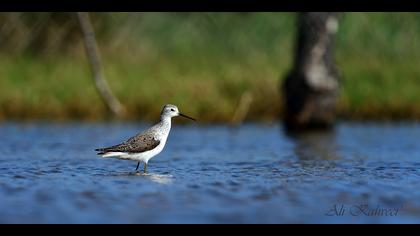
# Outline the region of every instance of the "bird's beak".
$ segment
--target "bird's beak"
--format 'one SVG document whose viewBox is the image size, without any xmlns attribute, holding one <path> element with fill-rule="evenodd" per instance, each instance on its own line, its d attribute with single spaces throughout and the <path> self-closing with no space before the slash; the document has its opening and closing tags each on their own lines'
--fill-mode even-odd
<svg viewBox="0 0 420 236">
<path fill-rule="evenodd" d="M 192 120 L 195 121 L 197 120 L 193 118 L 188 116 L 181 113 L 178 114 L 178 115 Z"/>
</svg>

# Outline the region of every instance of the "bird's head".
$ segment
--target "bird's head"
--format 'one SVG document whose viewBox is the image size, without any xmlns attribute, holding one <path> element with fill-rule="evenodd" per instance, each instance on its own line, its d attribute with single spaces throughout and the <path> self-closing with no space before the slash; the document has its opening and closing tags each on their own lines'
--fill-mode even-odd
<svg viewBox="0 0 420 236">
<path fill-rule="evenodd" d="M 195 121 L 195 119 L 181 113 L 179 111 L 176 105 L 168 104 L 164 106 L 161 113 L 161 117 L 170 117 L 181 116 Z"/>
</svg>

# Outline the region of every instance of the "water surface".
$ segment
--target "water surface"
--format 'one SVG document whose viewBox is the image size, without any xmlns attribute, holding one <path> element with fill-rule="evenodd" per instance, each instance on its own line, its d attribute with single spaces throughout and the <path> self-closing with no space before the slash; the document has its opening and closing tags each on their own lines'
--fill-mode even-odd
<svg viewBox="0 0 420 236">
<path fill-rule="evenodd" d="M 333 223 L 420 223 L 420 123 L 395 123 L 387 124 L 365 123 L 340 123 L 334 132 L 327 134 L 313 134 L 295 138 L 286 136 L 279 125 L 247 124 L 237 128 L 219 125 L 204 126 L 196 125 L 182 126 L 175 123 L 163 152 L 149 162 L 149 175 L 141 176 L 134 174 L 135 162 L 97 157 L 92 149 L 117 143 L 145 128 L 149 124 L 124 123 L 1 123 L 0 131 L 0 223 Z"/>
</svg>

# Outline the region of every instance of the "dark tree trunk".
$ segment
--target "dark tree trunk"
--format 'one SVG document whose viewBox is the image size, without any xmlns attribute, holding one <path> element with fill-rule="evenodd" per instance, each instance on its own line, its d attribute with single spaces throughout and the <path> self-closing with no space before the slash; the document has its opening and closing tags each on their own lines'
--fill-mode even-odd
<svg viewBox="0 0 420 236">
<path fill-rule="evenodd" d="M 333 54 L 333 41 L 338 25 L 338 13 L 316 12 L 318 13 L 300 13 L 298 17 L 298 24 L 297 41 L 293 68 L 286 78 L 282 87 L 283 91 L 285 106 L 284 120 L 287 130 L 296 130 L 319 129 L 331 128 L 334 122 L 336 114 L 336 105 L 339 92 L 338 73 L 336 69 Z"/>
</svg>

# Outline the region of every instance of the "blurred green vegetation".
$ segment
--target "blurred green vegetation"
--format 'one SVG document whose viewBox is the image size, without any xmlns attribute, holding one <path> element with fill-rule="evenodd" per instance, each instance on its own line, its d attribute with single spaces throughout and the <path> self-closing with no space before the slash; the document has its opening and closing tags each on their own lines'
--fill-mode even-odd
<svg viewBox="0 0 420 236">
<path fill-rule="evenodd" d="M 230 121 L 243 93 L 250 92 L 253 98 L 247 120 L 270 121 L 276 120 L 281 113 L 280 83 L 292 66 L 295 25 L 295 14 L 291 13 L 92 13 L 92 17 L 107 79 L 116 95 L 128 109 L 130 119 L 153 120 L 158 117 L 162 104 L 175 103 L 182 111 L 203 121 L 214 122 Z M 106 117 L 106 110 L 93 85 L 76 18 L 72 13 L 0 13 L 0 119 L 102 119 Z M 336 43 L 336 60 L 341 74 L 342 88 L 339 106 L 339 116 L 344 119 L 420 119 L 420 14 L 414 13 L 345 13 L 341 18 Z"/>
</svg>

